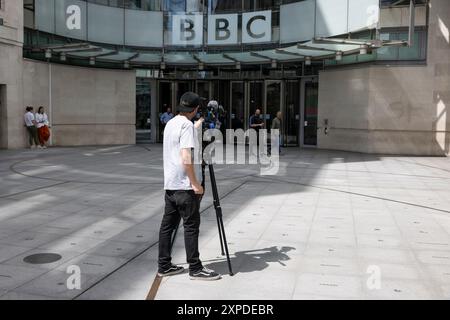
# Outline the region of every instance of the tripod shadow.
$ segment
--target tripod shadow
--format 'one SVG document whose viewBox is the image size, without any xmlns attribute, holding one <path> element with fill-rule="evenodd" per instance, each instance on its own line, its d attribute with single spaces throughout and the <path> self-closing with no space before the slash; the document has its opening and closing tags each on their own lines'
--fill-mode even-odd
<svg viewBox="0 0 450 320">
<path fill-rule="evenodd" d="M 283 247 L 279 248 L 274 246 L 269 248 L 236 252 L 234 257 L 231 257 L 231 262 L 234 274 L 241 273 L 247 273 L 264 270 L 269 267 L 269 263 L 278 263 L 283 266 L 287 265 L 283 262 L 290 260 L 290 256 L 286 254 L 289 252 L 297 249 L 292 247 Z M 224 259 L 216 262 L 209 263 L 205 261 L 206 267 L 222 274 L 229 274 L 228 265 L 225 256 Z"/>
</svg>

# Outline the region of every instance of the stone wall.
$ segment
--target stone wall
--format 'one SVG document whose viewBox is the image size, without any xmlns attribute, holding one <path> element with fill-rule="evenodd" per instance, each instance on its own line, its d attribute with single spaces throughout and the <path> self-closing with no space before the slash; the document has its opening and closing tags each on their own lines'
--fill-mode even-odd
<svg viewBox="0 0 450 320">
<path fill-rule="evenodd" d="M 345 150 L 372 153 L 425 155 L 448 155 L 450 146 L 450 43 L 449 37 L 450 23 L 450 0 L 431 0 L 429 11 L 428 51 L 427 64 L 423 66 L 385 66 L 381 65 L 361 66 L 349 66 L 321 72 L 319 76 L 319 127 L 318 148 Z M 330 129 L 327 136 L 323 129 L 325 119 L 329 120 Z"/>
<path fill-rule="evenodd" d="M 0 26 L 0 85 L 2 85 L 2 95 L 3 95 L 0 114 L 0 148 L 5 148 L 17 146 L 22 137 L 23 125 L 16 127 L 15 124 L 19 122 L 23 115 L 22 90 L 22 57 L 23 35 L 23 0 L 16 0 L 14 1 L 7 1 L 3 2 L 4 6 L 0 10 L 0 17 L 4 19 L 4 25 Z"/>
<path fill-rule="evenodd" d="M 52 144 L 58 146 L 135 144 L 136 82 L 135 72 L 131 71 L 114 70 L 68 66 L 25 60 L 23 73 L 24 93 L 24 103 L 35 107 L 44 106 L 50 117 L 52 128 Z"/>
</svg>

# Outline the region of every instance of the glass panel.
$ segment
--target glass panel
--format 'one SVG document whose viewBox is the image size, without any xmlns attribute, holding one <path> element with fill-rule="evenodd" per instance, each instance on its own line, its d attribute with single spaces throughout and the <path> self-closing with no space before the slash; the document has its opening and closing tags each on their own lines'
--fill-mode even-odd
<svg viewBox="0 0 450 320">
<path fill-rule="evenodd" d="M 103 43 L 123 45 L 124 43 L 124 11 L 120 9 L 112 7 L 107 7 L 90 3 L 88 5 L 88 40 L 90 41 Z"/>
<path fill-rule="evenodd" d="M 266 112 L 265 116 L 266 122 L 266 128 L 270 129 L 272 125 L 272 121 L 276 116 L 277 112 L 281 110 L 281 82 L 275 82 L 271 83 L 268 83 L 266 93 L 267 97 L 266 104 Z"/>
<path fill-rule="evenodd" d="M 244 0 L 243 2 L 245 11 L 256 11 L 274 8 L 281 5 L 281 0 Z"/>
<path fill-rule="evenodd" d="M 164 0 L 164 11 L 175 12 L 185 12 L 186 10 L 186 5 L 185 0 Z"/>
<path fill-rule="evenodd" d="M 169 107 L 171 106 L 173 110 L 172 101 L 172 84 L 169 82 L 160 82 L 159 87 L 159 119 L 161 119 L 162 114 L 166 112 Z M 162 124 L 160 120 L 159 123 L 159 141 L 163 141 L 163 131 L 164 129 Z M 171 111 L 174 112 L 174 110 Z"/>
<path fill-rule="evenodd" d="M 305 98 L 304 131 L 304 145 L 311 146 L 317 146 L 317 132 L 318 100 L 318 84 L 309 82 L 305 84 Z"/>
<path fill-rule="evenodd" d="M 347 0 L 316 0 L 316 36 L 326 37 L 343 34 L 347 33 L 348 1 Z"/>
<path fill-rule="evenodd" d="M 147 79 L 137 78 L 136 99 L 136 139 L 137 143 L 151 143 L 151 90 L 150 83 Z"/>
<path fill-rule="evenodd" d="M 163 45 L 163 16 L 162 12 L 135 11 L 136 10 L 125 10 L 125 45 L 135 46 L 160 47 Z"/>
<path fill-rule="evenodd" d="M 209 12 L 211 13 L 232 12 L 238 12 L 242 10 L 242 1 L 244 0 L 209 0 L 209 6 L 208 4 Z"/>
<path fill-rule="evenodd" d="M 210 93 L 209 82 L 199 82 L 201 81 L 197 82 L 197 93 L 199 96 L 207 99 L 210 100 Z"/>
<path fill-rule="evenodd" d="M 419 34 L 417 31 L 414 35 L 413 43 L 413 47 L 403 47 L 399 48 L 399 59 L 402 60 L 416 60 L 420 59 L 420 39 Z M 406 33 L 399 33 L 399 39 L 408 39 L 408 34 Z"/>
<path fill-rule="evenodd" d="M 263 83 L 261 82 L 250 82 L 250 93 L 249 114 L 250 116 L 254 114 L 257 108 L 258 109 L 263 110 L 263 102 L 264 104 L 263 95 Z"/>
<path fill-rule="evenodd" d="M 213 99 L 216 99 L 219 103 L 219 105 L 222 105 L 226 113 L 224 117 L 224 123 L 222 127 L 223 128 L 227 129 L 231 128 L 230 113 L 231 115 L 230 104 L 230 82 L 228 81 L 215 81 L 214 84 L 214 90 Z"/>
<path fill-rule="evenodd" d="M 231 87 L 232 85 L 231 94 L 231 104 L 232 108 L 231 115 L 231 126 L 233 130 L 240 129 L 244 129 L 245 119 L 244 97 L 245 95 L 244 86 L 244 82 L 232 82 Z"/>
<path fill-rule="evenodd" d="M 178 86 L 177 90 L 177 94 L 176 103 L 178 104 L 180 100 L 182 95 L 187 92 L 192 91 L 193 91 L 193 83 L 191 82 L 179 82 L 177 84 Z"/>
<path fill-rule="evenodd" d="M 314 0 L 309 0 L 280 7 L 280 37 L 281 43 L 288 43 L 298 41 L 308 41 L 314 37 L 315 19 L 314 13 L 316 4 Z"/>
<path fill-rule="evenodd" d="M 300 105 L 299 82 L 295 81 L 290 81 L 286 83 L 286 106 L 283 117 L 284 121 L 284 129 L 283 136 L 284 134 L 283 144 L 289 146 L 298 146 L 299 142 L 298 136 L 299 132 L 300 110 Z"/>
<path fill-rule="evenodd" d="M 379 60 L 397 60 L 398 58 L 398 47 L 384 47 L 377 50 L 377 56 Z M 380 35 L 380 39 L 383 40 L 398 40 L 398 34 L 396 33 L 381 33 Z"/>
</svg>

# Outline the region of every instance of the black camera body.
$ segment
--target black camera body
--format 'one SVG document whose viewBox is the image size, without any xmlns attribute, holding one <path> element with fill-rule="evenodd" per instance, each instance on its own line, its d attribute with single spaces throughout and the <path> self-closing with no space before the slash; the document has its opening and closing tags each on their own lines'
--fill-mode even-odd
<svg viewBox="0 0 450 320">
<path fill-rule="evenodd" d="M 214 100 L 209 101 L 205 98 L 201 98 L 201 103 L 199 111 L 198 117 L 204 119 L 203 126 L 203 131 L 211 129 L 220 129 L 222 124 L 220 119 L 224 114 L 224 110 L 222 106 L 220 106 L 218 102 Z"/>
</svg>

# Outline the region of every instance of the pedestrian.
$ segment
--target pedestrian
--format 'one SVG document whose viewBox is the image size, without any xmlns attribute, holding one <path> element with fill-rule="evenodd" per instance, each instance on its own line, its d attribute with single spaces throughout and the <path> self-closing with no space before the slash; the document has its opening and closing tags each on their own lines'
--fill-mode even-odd
<svg viewBox="0 0 450 320">
<path fill-rule="evenodd" d="M 279 154 L 282 155 L 282 116 L 282 112 L 280 111 L 278 111 L 276 116 L 272 122 L 272 126 L 271 129 L 274 130 L 279 130 Z"/>
<path fill-rule="evenodd" d="M 46 144 L 50 138 L 49 121 L 47 114 L 46 114 L 43 106 L 42 106 L 38 108 L 38 113 L 36 113 L 35 117 L 40 145 L 43 149 L 47 148 Z"/>
<path fill-rule="evenodd" d="M 36 123 L 35 116 L 33 113 L 33 107 L 29 106 L 26 107 L 26 112 L 24 116 L 25 125 L 27 129 L 29 141 L 29 145 L 30 149 L 37 147 L 41 148 L 38 140 Z"/>
<path fill-rule="evenodd" d="M 161 115 L 160 120 L 163 127 L 164 128 L 170 120 L 171 120 L 175 117 L 173 113 L 172 114 L 172 110 L 169 106 L 166 110 L 166 112 Z"/>
<path fill-rule="evenodd" d="M 173 234 L 181 220 L 183 219 L 185 247 L 189 270 L 190 280 L 219 280 L 221 275 L 204 267 L 200 259 L 198 244 L 200 221 L 200 202 L 204 192 L 203 188 L 196 176 L 193 160 L 198 145 L 195 140 L 194 125 L 191 120 L 197 115 L 200 103 L 200 98 L 196 93 L 188 92 L 181 97 L 179 109 L 180 114 L 168 122 L 164 135 L 163 148 L 165 203 L 165 210 L 161 225 L 159 237 L 159 250 L 158 273 L 160 277 L 172 276 L 184 272 L 183 267 L 172 264 L 171 252 L 172 238 Z"/>
<path fill-rule="evenodd" d="M 160 125 L 161 123 L 160 130 L 160 134 L 163 138 L 164 134 L 164 131 L 167 124 L 167 123 L 175 117 L 173 113 L 172 114 L 172 109 L 165 104 L 164 103 L 164 107 L 166 111 L 162 114 L 160 114 Z"/>
<path fill-rule="evenodd" d="M 257 144 L 258 148 L 260 144 L 260 140 L 259 133 L 260 129 L 264 128 L 265 126 L 264 120 L 262 119 L 261 114 L 261 110 L 257 108 L 253 116 L 251 116 L 250 121 L 250 128 L 254 129 L 256 131 L 257 139 Z"/>
</svg>

